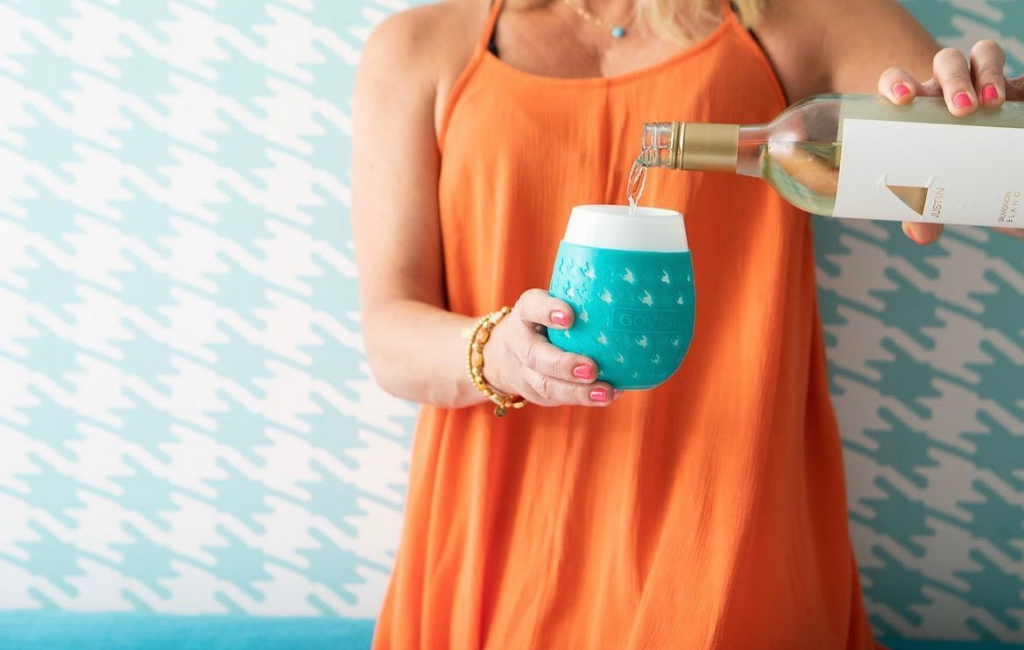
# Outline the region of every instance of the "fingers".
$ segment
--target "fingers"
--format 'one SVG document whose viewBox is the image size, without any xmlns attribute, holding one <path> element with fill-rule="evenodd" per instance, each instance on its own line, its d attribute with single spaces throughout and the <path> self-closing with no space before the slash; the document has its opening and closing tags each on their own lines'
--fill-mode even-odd
<svg viewBox="0 0 1024 650">
<path fill-rule="evenodd" d="M 887 70 L 880 76 L 878 84 L 878 92 L 887 98 L 893 103 L 899 105 L 906 105 L 921 93 L 920 85 L 912 75 L 902 68 L 892 67 Z"/>
<path fill-rule="evenodd" d="M 615 393 L 610 385 L 604 383 L 582 384 L 564 381 L 528 368 L 524 372 L 526 387 L 522 394 L 527 400 L 542 406 L 572 405 L 591 406 L 606 406 L 612 403 Z"/>
<path fill-rule="evenodd" d="M 941 88 L 948 108 L 952 114 L 960 117 L 972 114 L 978 107 L 978 99 L 967 60 L 961 52 L 954 48 L 945 48 L 937 53 L 933 60 L 933 70 L 934 78 Z"/>
<path fill-rule="evenodd" d="M 971 51 L 969 61 L 959 50 L 948 48 L 938 51 L 933 60 L 933 78 L 922 84 L 917 82 L 913 76 L 901 68 L 890 68 L 879 77 L 878 92 L 897 105 L 909 104 L 916 96 L 942 96 L 951 114 L 962 117 L 972 114 L 981 106 L 988 108 L 997 108 L 1007 99 L 1024 99 L 1024 78 L 1007 81 L 1004 75 L 1005 53 L 999 45 L 989 39 L 975 44 Z M 932 243 L 941 236 L 943 225 L 919 222 L 904 222 L 902 226 L 905 234 L 915 242 L 925 245 Z"/>
<path fill-rule="evenodd" d="M 944 226 L 940 224 L 913 222 L 902 222 L 902 229 L 905 235 L 917 243 L 923 245 L 928 245 L 938 240 L 943 232 Z"/>
<path fill-rule="evenodd" d="M 533 289 L 523 293 L 513 309 L 513 313 L 532 327 L 537 324 L 557 329 L 568 329 L 574 323 L 574 313 L 571 307 L 563 301 L 553 297 L 543 290 Z"/>
<path fill-rule="evenodd" d="M 591 360 L 583 356 L 566 352 L 551 344 L 542 336 L 534 334 L 529 341 L 519 348 L 519 354 L 521 363 L 535 372 L 563 381 L 579 383 L 592 383 L 597 377 L 597 371 L 596 364 Z"/>
<path fill-rule="evenodd" d="M 544 406 L 575 405 L 592 406 L 608 406 L 620 393 L 605 382 L 597 382 L 598 369 L 594 361 L 582 355 L 566 352 L 551 344 L 543 334 L 537 331 L 538 326 L 567 330 L 573 323 L 573 310 L 567 303 L 551 296 L 543 290 L 536 289 L 524 292 L 513 309 L 514 318 L 508 318 L 512 327 L 504 330 L 501 324 L 493 330 L 498 337 L 499 355 L 495 372 L 504 387 L 534 403 Z"/>
<path fill-rule="evenodd" d="M 976 43 L 972 48 L 970 55 L 970 68 L 973 78 L 974 88 L 984 107 L 993 108 L 1000 106 L 1006 98 L 1005 77 L 1004 71 L 1005 59 L 1005 54 L 1002 48 L 992 40 L 983 40 Z"/>
<path fill-rule="evenodd" d="M 921 85 L 910 73 L 900 67 L 891 67 L 880 76 L 878 84 L 878 92 L 894 104 L 899 105 L 909 104 L 917 96 L 932 96 L 940 94 L 942 90 L 939 82 L 934 78 Z M 909 238 L 919 244 L 926 245 L 934 242 L 940 237 L 943 230 L 942 225 L 917 222 L 903 222 L 902 227 L 904 234 Z M 966 71 L 966 62 L 963 67 Z"/>
<path fill-rule="evenodd" d="M 1005 53 L 1001 46 L 990 40 L 981 40 L 972 47 L 969 60 L 956 48 L 946 48 L 938 52 L 933 59 L 933 79 L 919 84 L 914 77 L 903 69 L 894 67 L 887 70 L 879 77 L 878 92 L 897 105 L 904 105 L 910 102 L 917 96 L 942 95 L 951 113 L 958 116 L 968 116 L 981 106 L 988 108 L 998 108 L 1007 98 L 1018 99 L 1024 97 L 1024 80 L 1006 81 L 1004 73 Z"/>
</svg>

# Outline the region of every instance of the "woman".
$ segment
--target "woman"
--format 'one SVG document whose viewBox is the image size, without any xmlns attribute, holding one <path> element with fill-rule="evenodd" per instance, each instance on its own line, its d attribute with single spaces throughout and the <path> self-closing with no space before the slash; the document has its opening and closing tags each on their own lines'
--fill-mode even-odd
<svg viewBox="0 0 1024 650">
<path fill-rule="evenodd" d="M 943 50 L 893 1 L 744 0 L 735 7 L 713 0 L 494 0 L 456 0 L 399 14 L 379 27 L 367 43 L 357 84 L 354 117 L 353 209 L 367 351 L 376 379 L 391 393 L 425 404 L 416 430 L 404 532 L 374 648 L 874 649 L 849 538 L 839 437 L 829 399 L 821 328 L 817 310 L 809 217 L 786 204 L 762 181 L 725 174 L 650 175 L 644 203 L 685 213 L 698 297 L 695 337 L 680 372 L 657 390 L 620 394 L 597 380 L 594 362 L 549 346 L 542 331 L 572 326 L 573 310 L 544 291 L 571 206 L 584 203 L 624 203 L 627 175 L 645 120 L 765 123 L 794 100 L 826 91 L 879 92 L 900 105 L 920 94 L 942 94 L 956 116 L 1001 103 L 1006 96 L 1002 51 L 990 41 L 976 45 L 970 64 L 956 51 Z M 500 397 L 523 396 L 528 404 L 500 419 L 466 372 L 466 330 L 503 305 L 515 306 L 494 328 L 483 352 L 485 385 Z M 907 224 L 904 232 L 922 244 L 938 238 L 937 230 Z M 934 79 L 919 85 L 933 63 Z"/>
</svg>

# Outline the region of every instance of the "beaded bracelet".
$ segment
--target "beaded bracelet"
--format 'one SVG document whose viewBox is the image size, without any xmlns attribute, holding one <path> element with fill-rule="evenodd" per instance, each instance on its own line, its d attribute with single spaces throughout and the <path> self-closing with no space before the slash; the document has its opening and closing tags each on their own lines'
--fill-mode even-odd
<svg viewBox="0 0 1024 650">
<path fill-rule="evenodd" d="M 493 389 L 487 382 L 483 375 L 484 360 L 483 355 L 483 349 L 489 338 L 494 327 L 506 316 L 512 311 L 507 305 L 500 310 L 484 316 L 469 333 L 469 342 L 467 350 L 467 367 L 470 377 L 477 389 L 496 405 L 494 412 L 497 417 L 503 417 L 509 409 L 522 409 L 527 402 L 519 395 L 505 395 Z"/>
</svg>

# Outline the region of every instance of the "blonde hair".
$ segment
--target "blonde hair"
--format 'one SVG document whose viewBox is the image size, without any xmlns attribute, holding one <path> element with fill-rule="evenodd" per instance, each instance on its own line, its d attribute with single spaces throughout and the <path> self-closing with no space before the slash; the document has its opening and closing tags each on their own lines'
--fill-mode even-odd
<svg viewBox="0 0 1024 650">
<path fill-rule="evenodd" d="M 660 38 L 666 41 L 679 44 L 689 44 L 699 36 L 696 31 L 700 26 L 720 18 L 722 0 L 634 0 L 637 18 Z M 748 26 L 754 25 L 763 13 L 767 0 L 734 0 L 743 23 Z M 512 7 L 522 9 L 536 8 L 547 4 L 555 0 L 506 0 L 506 4 Z"/>
<path fill-rule="evenodd" d="M 721 15 L 722 0 L 635 0 L 637 17 L 654 33 L 665 41 L 681 44 L 692 42 L 697 36 L 694 31 L 694 26 L 719 19 Z M 760 17 L 768 0 L 734 0 L 739 15 L 745 25 L 752 27 Z"/>
</svg>

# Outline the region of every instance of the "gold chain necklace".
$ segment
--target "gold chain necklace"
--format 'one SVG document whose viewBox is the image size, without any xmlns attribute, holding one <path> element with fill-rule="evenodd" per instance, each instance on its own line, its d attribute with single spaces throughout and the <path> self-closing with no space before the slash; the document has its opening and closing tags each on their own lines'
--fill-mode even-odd
<svg viewBox="0 0 1024 650">
<path fill-rule="evenodd" d="M 605 29 L 609 29 L 609 23 L 603 20 L 573 0 L 563 0 L 564 3 L 575 11 L 579 16 L 600 28 Z M 623 38 L 626 34 L 626 30 L 624 26 L 620 24 L 611 25 L 610 32 L 612 37 L 618 39 Z"/>
</svg>

